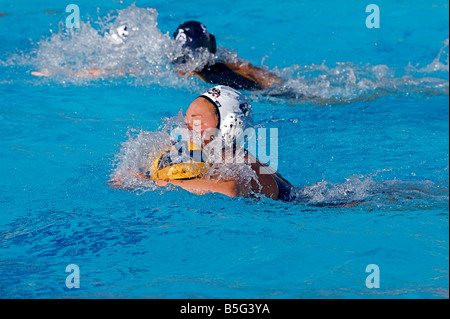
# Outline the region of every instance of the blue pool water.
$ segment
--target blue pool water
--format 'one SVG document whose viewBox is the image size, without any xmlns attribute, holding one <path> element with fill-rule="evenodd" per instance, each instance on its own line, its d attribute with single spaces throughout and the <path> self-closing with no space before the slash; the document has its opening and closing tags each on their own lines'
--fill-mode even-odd
<svg viewBox="0 0 450 319">
<path fill-rule="evenodd" d="M 64 27 L 66 3 L 48 0 L 15 2 L 0 0 L 0 85 L 0 158 L 0 298 L 449 298 L 449 224 L 449 126 L 448 1 L 380 1 L 380 29 L 368 29 L 365 24 L 367 1 L 298 1 L 227 1 L 219 5 L 197 0 L 186 6 L 177 1 L 120 1 L 75 1 L 80 9 L 82 28 L 71 33 Z M 210 86 L 195 78 L 178 78 L 167 61 L 169 37 L 182 20 L 201 20 L 218 39 L 219 47 L 234 50 L 240 56 L 283 77 L 289 90 L 318 97 L 311 102 L 273 96 L 265 92 L 245 92 L 251 98 L 257 127 L 278 128 L 278 170 L 302 194 L 307 194 L 308 201 L 282 202 L 264 198 L 257 199 L 231 198 L 216 194 L 198 196 L 180 189 L 145 187 L 130 190 L 111 188 L 106 182 L 123 159 L 123 144 L 143 132 L 157 132 L 164 119 L 186 110 L 191 101 Z M 122 19 L 140 26 L 130 51 L 109 51 L 100 45 L 105 29 Z M 135 77 L 77 78 L 62 70 L 82 71 L 91 62 L 106 68 L 138 66 Z M 380 288 L 366 288 L 366 265 L 377 264 L 380 271 Z M 80 288 L 66 288 L 66 270 L 68 264 L 80 266 Z M 47 68 L 54 73 L 50 78 L 34 78 L 30 72 Z M 333 204 L 361 202 L 347 207 Z"/>
</svg>

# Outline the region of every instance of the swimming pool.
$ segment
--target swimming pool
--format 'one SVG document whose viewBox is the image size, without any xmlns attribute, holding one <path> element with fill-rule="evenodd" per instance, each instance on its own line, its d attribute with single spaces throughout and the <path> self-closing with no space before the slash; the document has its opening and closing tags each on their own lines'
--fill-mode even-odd
<svg viewBox="0 0 450 319">
<path fill-rule="evenodd" d="M 228 1 L 219 7 L 195 0 L 189 7 L 181 7 L 178 1 L 127 1 L 105 1 L 101 6 L 78 0 L 83 28 L 69 34 L 62 23 L 66 20 L 65 4 L 47 1 L 0 4 L 0 13 L 0 41 L 0 126 L 2 133 L 0 179 L 0 298 L 448 298 L 449 123 L 448 118 L 448 1 L 422 2 L 379 1 L 381 28 L 367 29 L 365 5 L 359 1 L 283 2 L 282 6 L 270 1 Z M 278 170 L 309 200 L 286 203 L 267 199 L 228 198 L 217 194 L 198 196 L 179 189 L 140 188 L 128 191 L 109 187 L 106 182 L 115 168 L 122 144 L 144 131 L 157 131 L 164 119 L 186 110 L 191 101 L 210 86 L 195 78 L 183 79 L 174 74 L 166 59 L 168 38 L 181 21 L 200 19 L 217 38 L 219 46 L 237 50 L 239 55 L 257 65 L 261 64 L 286 80 L 289 91 L 308 93 L 333 102 L 305 102 L 258 92 L 245 92 L 251 97 L 257 127 L 278 128 Z M 114 23 L 117 10 L 123 19 L 136 20 L 147 33 L 132 40 L 141 51 L 107 52 L 97 45 L 100 30 Z M 100 79 L 72 77 L 61 71 L 63 65 L 79 71 L 94 59 L 105 67 L 140 65 L 135 77 L 107 76 Z M 80 271 L 80 289 L 66 287 L 66 265 L 76 264 Z M 376 264 L 380 270 L 380 288 L 368 288 L 366 266 Z M 48 67 L 55 75 L 48 78 L 34 78 L 29 72 Z M 361 201 L 357 206 L 343 207 L 328 204 Z"/>
</svg>

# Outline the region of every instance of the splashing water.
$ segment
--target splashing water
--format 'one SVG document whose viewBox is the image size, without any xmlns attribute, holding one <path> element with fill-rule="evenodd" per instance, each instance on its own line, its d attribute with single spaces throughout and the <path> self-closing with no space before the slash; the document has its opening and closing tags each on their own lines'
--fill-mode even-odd
<svg viewBox="0 0 450 319">
<path fill-rule="evenodd" d="M 190 52 L 188 62 L 177 66 L 171 62 L 186 54 L 180 46 L 170 38 L 168 33 L 163 34 L 157 27 L 157 10 L 150 8 L 138 8 L 134 4 L 125 9 L 117 10 L 116 14 L 111 13 L 95 22 L 80 22 L 80 29 L 65 29 L 61 22 L 59 26 L 59 32 L 52 34 L 50 38 L 40 41 L 34 56 L 23 63 L 31 65 L 35 70 L 42 70 L 44 74 L 49 75 L 56 80 L 83 83 L 99 79 L 104 80 L 124 77 L 131 77 L 136 79 L 137 84 L 147 85 L 155 83 L 165 86 L 189 86 L 185 78 L 178 76 L 175 72 L 188 73 L 193 70 L 201 69 L 215 59 L 209 52 Z M 126 25 L 126 36 L 119 35 L 123 30 Z"/>
<path fill-rule="evenodd" d="M 181 110 L 176 116 L 164 119 L 164 124 L 160 127 L 158 131 L 152 132 L 148 131 L 131 129 L 127 132 L 128 140 L 122 143 L 119 154 L 116 155 L 114 162 L 114 169 L 110 177 L 121 177 L 124 182 L 123 186 L 126 188 L 132 188 L 136 189 L 143 188 L 148 188 L 152 190 L 156 189 L 156 185 L 153 181 L 140 178 L 135 176 L 136 173 L 144 173 L 147 169 L 158 157 L 160 153 L 170 148 L 172 143 L 170 131 L 179 126 L 183 126 L 184 120 Z"/>
<path fill-rule="evenodd" d="M 286 68 L 272 71 L 286 82 L 282 85 L 275 85 L 261 93 L 255 93 L 252 99 L 260 101 L 281 102 L 275 97 L 287 97 L 290 103 L 304 103 L 307 99 L 320 104 L 340 103 L 344 104 L 364 100 L 370 100 L 382 96 L 407 96 L 413 94 L 448 95 L 449 90 L 448 71 L 449 73 L 448 43 L 447 39 L 434 61 L 424 68 L 416 69 L 410 65 L 400 70 L 396 70 L 384 65 L 357 65 L 351 62 L 340 62 L 334 67 L 329 67 L 324 64 L 305 66 L 296 65 Z M 423 74 L 432 74 L 441 75 L 442 72 L 445 78 L 427 76 L 423 78 Z"/>
<path fill-rule="evenodd" d="M 366 206 L 371 210 L 375 210 L 392 209 L 392 206 L 396 206 L 396 210 L 408 210 L 427 209 L 427 207 L 441 207 L 448 210 L 448 196 L 449 194 L 448 181 L 444 181 L 436 183 L 431 181 L 409 182 L 394 180 L 380 182 L 376 181 L 370 176 L 350 176 L 345 182 L 334 184 L 326 181 L 322 181 L 302 188 L 297 188 L 292 191 L 292 201 L 299 203 L 306 203 L 319 206 L 346 207 L 350 207 L 357 204 Z"/>
<path fill-rule="evenodd" d="M 449 54 L 448 50 L 449 46 L 449 39 L 446 39 L 443 43 L 443 45 L 438 54 L 436 58 L 430 64 L 425 67 L 418 69 L 417 68 L 410 65 L 406 68 L 412 72 L 424 73 L 445 72 L 449 73 Z"/>
<path fill-rule="evenodd" d="M 291 202 L 299 204 L 310 204 L 316 206 L 349 207 L 355 205 L 365 205 L 372 209 L 381 210 L 385 207 L 396 205 L 400 211 L 420 207 L 425 209 L 430 202 L 443 207 L 448 207 L 448 180 L 436 183 L 431 181 L 409 182 L 398 180 L 376 181 L 374 177 L 387 170 L 382 170 L 365 176 L 361 175 L 347 177 L 344 183 L 332 183 L 325 180 L 302 187 L 295 187 L 291 192 Z M 127 134 L 129 139 L 121 144 L 120 152 L 116 156 L 111 177 L 119 176 L 124 179 L 123 187 L 135 191 L 145 192 L 159 189 L 154 181 L 137 177 L 135 173 L 145 173 L 161 153 L 169 149 L 172 145 L 178 128 L 186 129 L 182 109 L 175 117 L 163 118 L 163 123 L 157 131 L 147 131 L 130 129 Z M 243 164 L 238 162 L 228 163 L 222 161 L 222 154 L 219 161 L 213 150 L 217 148 L 213 141 L 209 144 L 204 149 L 209 156 L 207 161 L 211 166 L 207 172 L 202 173 L 202 178 L 220 180 L 234 179 L 249 184 L 252 180 L 259 181 L 256 173 L 249 164 Z M 174 190 L 174 186 L 161 188 L 162 192 Z M 184 136 L 185 140 L 192 139 L 192 136 Z M 263 198 L 257 194 L 252 194 L 252 197 Z"/>
<path fill-rule="evenodd" d="M 35 70 L 44 70 L 56 81 L 66 81 L 85 84 L 91 81 L 128 77 L 133 79 L 136 85 L 158 84 L 164 86 L 183 88 L 199 92 L 205 90 L 201 84 L 193 85 L 202 81 L 195 78 L 195 82 L 184 77 L 180 77 L 176 72 L 185 73 L 200 69 L 213 61 L 224 60 L 228 62 L 236 62 L 241 61 L 236 52 L 219 46 L 215 56 L 205 52 L 198 52 L 185 64 L 177 66 L 170 62 L 185 54 L 168 33 L 162 33 L 158 26 L 157 20 L 158 12 L 151 8 L 141 8 L 131 5 L 130 7 L 111 13 L 95 22 L 81 22 L 80 29 L 64 29 L 62 21 L 58 32 L 39 42 L 36 51 L 20 60 L 17 55 L 2 63 L 7 65 L 22 64 L 30 66 Z M 280 69 L 276 67 L 272 70 L 262 66 L 284 80 L 283 84 L 250 93 L 250 97 L 254 101 L 297 104 L 306 102 L 319 103 L 349 103 L 360 100 L 370 100 L 379 96 L 394 95 L 406 96 L 416 93 L 421 94 L 448 95 L 449 84 L 448 77 L 448 38 L 434 60 L 427 67 L 419 68 L 410 65 L 400 69 L 395 69 L 385 65 L 358 65 L 352 62 L 341 62 L 333 67 L 325 65 L 295 65 Z M 117 29 L 126 24 L 129 30 L 126 39 L 117 41 Z M 88 70 L 100 70 L 93 76 Z"/>
<path fill-rule="evenodd" d="M 100 70 L 99 76 L 101 79 L 128 76 L 147 79 L 146 84 L 157 82 L 164 85 L 163 79 L 175 80 L 179 78 L 174 75 L 170 62 L 179 50 L 168 34 L 163 34 L 157 27 L 157 13 L 155 9 L 147 8 L 139 8 L 133 5 L 125 9 L 117 11 L 117 15 L 110 14 L 96 22 L 80 22 L 80 29 L 64 29 L 60 23 L 60 31 L 52 34 L 50 38 L 40 41 L 36 54 L 28 62 L 37 70 L 45 70 L 49 74 L 60 79 L 77 81 L 76 78 L 84 78 L 91 81 L 96 77 L 89 77 L 88 70 L 96 69 Z M 123 40 L 118 36 L 117 31 L 121 26 L 127 26 L 127 36 Z M 98 25 L 98 31 L 93 25 Z"/>
<path fill-rule="evenodd" d="M 151 164 L 158 158 L 161 153 L 166 151 L 171 148 L 180 132 L 178 129 L 181 128 L 187 132 L 182 110 L 180 110 L 176 116 L 163 119 L 163 123 L 158 130 L 153 132 L 141 130 L 130 129 L 127 134 L 128 140 L 122 143 L 120 151 L 116 156 L 114 162 L 114 167 L 111 177 L 114 178 L 120 177 L 123 181 L 123 187 L 135 190 L 147 191 L 148 190 L 152 191 L 156 189 L 156 185 L 154 181 L 143 179 L 137 176 L 136 173 L 145 174 L 148 170 L 152 175 Z M 249 163 L 242 163 L 235 159 L 224 161 L 220 151 L 220 159 L 218 154 L 213 151 L 218 150 L 217 140 L 221 145 L 221 140 L 218 139 L 205 146 L 204 150 L 208 155 L 206 161 L 210 166 L 210 169 L 202 173 L 202 178 L 209 179 L 213 179 L 218 181 L 231 179 L 240 181 L 247 184 L 254 180 L 258 183 L 261 190 L 256 172 L 253 171 Z M 187 140 L 196 141 L 197 137 L 191 131 L 187 134 L 181 135 L 183 140 Z"/>
</svg>

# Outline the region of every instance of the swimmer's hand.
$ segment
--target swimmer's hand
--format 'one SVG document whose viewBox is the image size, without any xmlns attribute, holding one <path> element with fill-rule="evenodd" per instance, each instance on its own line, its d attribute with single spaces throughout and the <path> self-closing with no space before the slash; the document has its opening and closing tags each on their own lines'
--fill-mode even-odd
<svg viewBox="0 0 450 319">
<path fill-rule="evenodd" d="M 34 76 L 41 77 L 48 77 L 53 74 L 53 72 L 48 70 L 49 69 L 44 69 L 40 71 L 33 71 L 30 73 Z"/>
<path fill-rule="evenodd" d="M 169 185 L 169 180 L 163 180 L 157 179 L 159 180 L 155 180 L 157 186 L 162 187 L 167 186 L 168 183 Z"/>
<path fill-rule="evenodd" d="M 124 179 L 120 176 L 116 176 L 107 181 L 108 184 L 112 187 L 122 187 L 125 183 Z"/>
<path fill-rule="evenodd" d="M 121 173 L 113 177 L 109 180 L 106 182 L 112 187 L 121 187 L 123 188 L 125 184 L 125 180 L 122 176 L 124 175 L 129 176 L 133 175 L 136 178 L 150 179 L 141 173 L 134 173 L 131 171 L 124 171 L 126 172 L 121 172 Z"/>
</svg>

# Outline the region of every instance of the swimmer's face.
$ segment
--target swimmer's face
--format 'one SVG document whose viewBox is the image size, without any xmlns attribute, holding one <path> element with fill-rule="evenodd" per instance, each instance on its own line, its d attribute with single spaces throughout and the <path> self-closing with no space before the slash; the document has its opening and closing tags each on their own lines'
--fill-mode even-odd
<svg viewBox="0 0 450 319">
<path fill-rule="evenodd" d="M 204 98 L 200 97 L 191 103 L 187 111 L 186 110 L 185 121 L 188 129 L 193 131 L 197 133 L 201 133 L 203 137 L 203 142 L 206 144 L 211 141 L 216 132 L 218 124 L 218 117 L 215 106 L 210 102 Z"/>
</svg>

